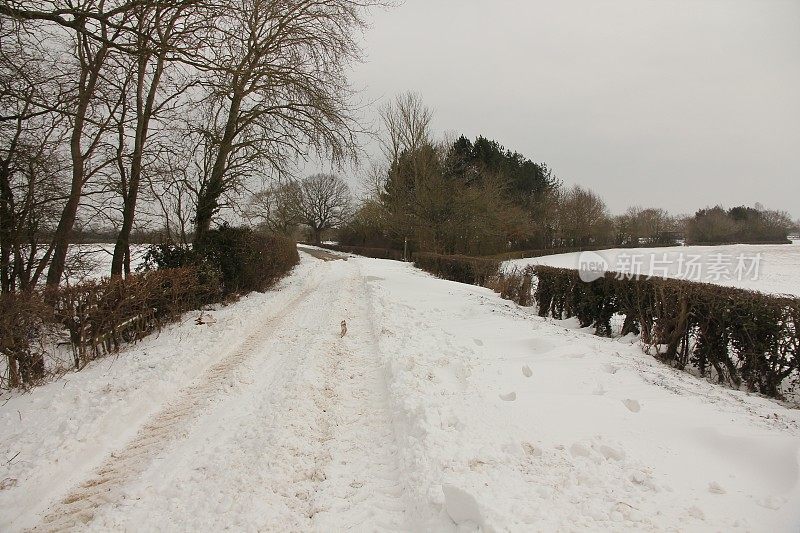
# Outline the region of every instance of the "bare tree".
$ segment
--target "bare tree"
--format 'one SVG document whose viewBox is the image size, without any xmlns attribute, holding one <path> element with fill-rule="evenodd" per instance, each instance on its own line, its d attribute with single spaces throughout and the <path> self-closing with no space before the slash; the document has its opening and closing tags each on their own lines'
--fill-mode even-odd
<svg viewBox="0 0 800 533">
<path fill-rule="evenodd" d="M 25 31 L 16 21 L 0 20 L 0 34 L 2 41 L 0 48 L 0 284 L 3 292 L 28 289 L 36 284 L 48 263 L 53 248 L 45 242 L 44 232 L 52 230 L 59 209 L 63 206 L 64 194 L 60 186 L 65 161 L 60 147 L 66 130 L 63 115 L 53 111 L 64 102 L 58 90 L 59 78 L 53 75 L 53 66 L 43 52 L 43 36 Z"/>
<path fill-rule="evenodd" d="M 603 243 L 609 241 L 612 230 L 612 225 L 605 202 L 594 191 L 578 186 L 574 186 L 563 193 L 559 207 L 559 230 L 563 245 L 572 246 L 578 246 Z"/>
<path fill-rule="evenodd" d="M 403 152 L 413 153 L 426 144 L 431 144 L 430 125 L 434 114 L 424 103 L 420 95 L 414 92 L 407 92 L 397 96 L 381 108 L 380 113 L 384 129 L 384 134 L 381 140 L 385 158 L 390 167 L 396 163 Z"/>
<path fill-rule="evenodd" d="M 112 257 L 111 276 L 118 276 L 130 273 L 130 252 L 129 243 L 136 213 L 138 199 L 144 171 L 146 149 L 152 121 L 160 118 L 159 113 L 163 111 L 194 83 L 174 80 L 165 91 L 163 83 L 170 60 L 182 46 L 189 46 L 192 41 L 190 28 L 199 18 L 189 2 L 174 3 L 165 2 L 144 4 L 133 10 L 132 18 L 135 29 L 133 52 L 122 57 L 120 70 L 127 71 L 132 80 L 132 120 L 123 112 L 118 120 L 119 144 L 118 148 L 119 190 L 122 201 L 122 221 Z M 132 121 L 133 131 L 132 147 L 129 155 L 125 153 L 126 137 L 126 127 L 128 120 Z M 125 91 L 129 84 L 125 82 L 120 90 Z"/>
<path fill-rule="evenodd" d="M 320 244 L 323 231 L 337 228 L 347 222 L 352 212 L 352 199 L 349 187 L 340 177 L 330 174 L 316 174 L 303 180 L 300 185 L 300 220 L 311 228 L 313 243 Z"/>
<path fill-rule="evenodd" d="M 363 28 L 366 10 L 381 0 L 237 0 L 221 3 L 192 0 L 10 0 L 0 4 L 0 61 L 2 69 L 0 172 L 0 267 L 4 290 L 12 290 L 11 278 L 35 282 L 49 264 L 46 283 L 57 286 L 64 276 L 71 241 L 84 218 L 119 227 L 112 263 L 112 276 L 130 272 L 130 239 L 135 227 L 162 218 L 166 239 L 186 241 L 191 236 L 200 241 L 220 209 L 233 203 L 252 179 L 287 175 L 297 160 L 313 155 L 327 157 L 335 166 L 356 158 L 358 126 L 346 74 L 350 63 L 360 58 L 357 33 Z M 47 67 L 51 83 L 43 84 L 29 74 L 28 64 Z M 47 246 L 25 244 L 33 236 L 52 235 Z M 23 249 L 34 250 L 35 262 L 16 259 Z M 186 109 L 186 121 L 177 121 L 173 109 Z"/>
<path fill-rule="evenodd" d="M 211 141 L 213 148 L 211 163 L 200 177 L 195 226 L 195 240 L 202 240 L 226 193 L 241 187 L 241 177 L 255 172 L 236 172 L 236 167 L 243 165 L 283 174 L 294 159 L 306 156 L 310 150 L 323 154 L 336 164 L 356 155 L 356 133 L 358 128 L 345 73 L 347 64 L 359 58 L 360 52 L 354 33 L 364 26 L 363 16 L 365 8 L 375 4 L 374 0 L 238 0 L 222 5 L 215 19 L 215 30 L 204 45 L 208 56 L 197 61 L 206 73 L 202 81 L 209 92 L 208 116 L 214 118 L 198 132 Z"/>
<path fill-rule="evenodd" d="M 301 221 L 301 197 L 302 189 L 300 183 L 293 181 L 287 181 L 254 193 L 251 197 L 245 213 L 246 217 L 252 222 L 260 225 L 271 232 L 289 236 Z"/>
<path fill-rule="evenodd" d="M 104 16 L 97 19 L 87 16 L 77 16 L 69 27 L 73 29 L 71 53 L 77 64 L 74 74 L 73 100 L 65 111 L 71 120 L 71 131 L 69 141 L 69 149 L 71 161 L 71 181 L 68 197 L 53 236 L 53 252 L 47 276 L 47 285 L 58 285 L 64 273 L 71 233 L 74 227 L 85 185 L 105 165 L 101 164 L 91 170 L 87 168 L 99 146 L 113 116 L 122 99 L 120 93 L 109 99 L 97 98 L 104 68 L 114 42 L 119 40 L 124 33 L 122 29 Z M 102 7 L 102 3 L 98 6 L 94 0 L 85 0 L 79 3 L 80 9 L 88 12 Z"/>
</svg>

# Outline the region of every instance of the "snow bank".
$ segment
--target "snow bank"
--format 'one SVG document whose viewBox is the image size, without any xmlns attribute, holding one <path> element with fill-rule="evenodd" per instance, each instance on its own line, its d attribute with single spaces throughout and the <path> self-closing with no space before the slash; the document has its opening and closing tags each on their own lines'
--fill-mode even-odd
<svg viewBox="0 0 800 533">
<path fill-rule="evenodd" d="M 720 387 L 662 365 L 641 351 L 632 338 L 614 340 L 597 337 L 541 319 L 483 289 L 439 280 L 400 263 L 360 259 L 364 263 L 379 325 L 381 350 L 386 362 L 401 454 L 420 529 L 441 530 L 446 522 L 487 531 L 569 530 L 794 531 L 800 522 L 800 413 L 759 397 Z"/>
</svg>

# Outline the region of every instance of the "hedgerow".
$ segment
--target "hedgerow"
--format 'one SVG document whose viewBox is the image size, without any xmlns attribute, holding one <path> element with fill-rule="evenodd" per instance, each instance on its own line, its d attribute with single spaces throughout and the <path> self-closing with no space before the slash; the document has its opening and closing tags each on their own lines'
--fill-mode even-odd
<svg viewBox="0 0 800 533">
<path fill-rule="evenodd" d="M 493 277 L 497 276 L 500 268 L 500 261 L 493 259 L 455 255 L 443 255 L 422 252 L 415 254 L 414 265 L 438 277 L 457 282 L 483 286 Z"/>
<path fill-rule="evenodd" d="M 621 334 L 638 333 L 657 358 L 679 369 L 694 367 L 704 376 L 713 375 L 721 382 L 774 397 L 781 397 L 781 385 L 786 379 L 797 380 L 800 376 L 800 299 L 767 295 L 742 289 L 664 278 L 636 278 L 620 277 L 611 272 L 589 284 L 581 280 L 578 271 L 536 265 L 534 272 L 538 280 L 534 294 L 540 316 L 549 316 L 559 319 L 576 317 L 582 327 L 593 327 L 598 335 L 611 336 L 611 320 L 616 314 L 624 317 Z"/>
<path fill-rule="evenodd" d="M 403 251 L 387 248 L 382 248 L 324 244 L 318 244 L 314 246 L 334 251 L 349 253 L 366 257 L 381 259 L 387 259 L 399 261 L 404 260 Z M 409 260 L 414 257 L 408 257 Z M 409 256 L 413 255 L 409 252 Z"/>
<path fill-rule="evenodd" d="M 56 347 L 63 336 L 72 350 L 73 367 L 79 371 L 91 360 L 119 350 L 123 344 L 134 342 L 176 320 L 185 312 L 228 299 L 235 294 L 265 290 L 288 272 L 299 260 L 295 244 L 284 238 L 258 234 L 249 230 L 226 227 L 212 232 L 202 247 L 187 249 L 161 245 L 150 250 L 143 272 L 126 277 L 89 281 L 69 286 L 0 295 L 0 354 L 7 359 L 7 375 L 0 377 L 0 388 L 30 387 L 48 378 L 47 358 L 57 359 Z"/>
</svg>

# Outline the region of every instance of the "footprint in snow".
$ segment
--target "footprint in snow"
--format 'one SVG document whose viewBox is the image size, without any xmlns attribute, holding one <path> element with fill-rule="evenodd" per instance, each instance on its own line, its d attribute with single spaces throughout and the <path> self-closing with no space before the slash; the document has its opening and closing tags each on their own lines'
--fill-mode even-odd
<svg viewBox="0 0 800 533">
<path fill-rule="evenodd" d="M 522 367 L 522 371 L 523 375 L 527 378 L 529 378 L 532 376 L 532 372 L 531 368 L 527 365 L 525 365 Z"/>
<path fill-rule="evenodd" d="M 629 411 L 634 412 L 634 413 L 639 412 L 641 408 L 640 404 L 637 400 L 629 399 L 624 399 L 623 403 Z"/>
<path fill-rule="evenodd" d="M 474 337 L 473 342 L 478 346 L 483 346 L 484 344 L 482 340 L 475 338 Z"/>
<path fill-rule="evenodd" d="M 516 392 L 511 392 L 507 394 L 500 394 L 499 396 L 501 400 L 506 401 L 514 401 L 518 398 Z"/>
</svg>

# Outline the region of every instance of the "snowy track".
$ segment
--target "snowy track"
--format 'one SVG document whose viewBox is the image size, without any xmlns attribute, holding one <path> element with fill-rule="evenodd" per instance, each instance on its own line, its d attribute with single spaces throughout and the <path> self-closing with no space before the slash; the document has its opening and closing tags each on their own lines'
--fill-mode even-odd
<svg viewBox="0 0 800 533">
<path fill-rule="evenodd" d="M 311 295 L 318 286 L 319 281 L 308 283 L 298 295 L 288 302 L 281 316 L 265 317 L 258 321 L 242 343 L 221 361 L 213 366 L 195 383 L 178 393 L 177 397 L 145 423 L 134 439 L 123 449 L 112 453 L 108 460 L 88 479 L 52 508 L 37 530 L 62 530 L 66 528 L 87 525 L 106 506 L 121 507 L 130 496 L 123 490 L 124 486 L 140 477 L 159 460 L 163 461 L 165 452 L 178 440 L 186 438 L 199 428 L 193 427 L 203 415 L 202 424 L 216 419 L 215 413 L 208 411 L 219 410 L 220 404 L 233 399 L 229 390 L 249 379 L 242 368 L 245 360 L 263 351 L 267 343 L 279 329 L 291 324 L 286 322 L 303 304 L 307 305 Z M 277 360 L 268 365 L 274 377 L 278 376 L 286 362 Z"/>
<path fill-rule="evenodd" d="M 100 361 L 64 380 L 9 399 L 0 410 L 0 441 L 8 458 L 0 473 L 0 531 L 189 531 L 543 531 L 607 530 L 624 531 L 796 531 L 800 516 L 800 413 L 772 401 L 723 388 L 661 365 L 628 339 L 609 340 L 537 317 L 483 289 L 435 279 L 403 263 L 355 258 L 331 261 L 304 256 L 300 267 L 275 290 L 211 312 L 217 322 L 200 327 L 191 319 L 126 351 L 117 361 Z M 348 333 L 340 336 L 343 319 Z"/>
<path fill-rule="evenodd" d="M 317 261 L 298 293 L 275 315 L 256 320 L 244 341 L 144 423 L 134 438 L 123 448 L 113 451 L 104 463 L 49 509 L 34 531 L 59 531 L 67 529 L 117 530 L 153 530 L 177 528 L 183 530 L 216 530 L 226 527 L 245 530 L 301 531 L 360 526 L 369 523 L 382 530 L 408 530 L 408 525 L 397 463 L 393 429 L 387 407 L 386 388 L 366 299 L 364 280 L 354 263 Z M 341 320 L 347 320 L 349 332 L 343 339 L 339 336 Z"/>
</svg>

